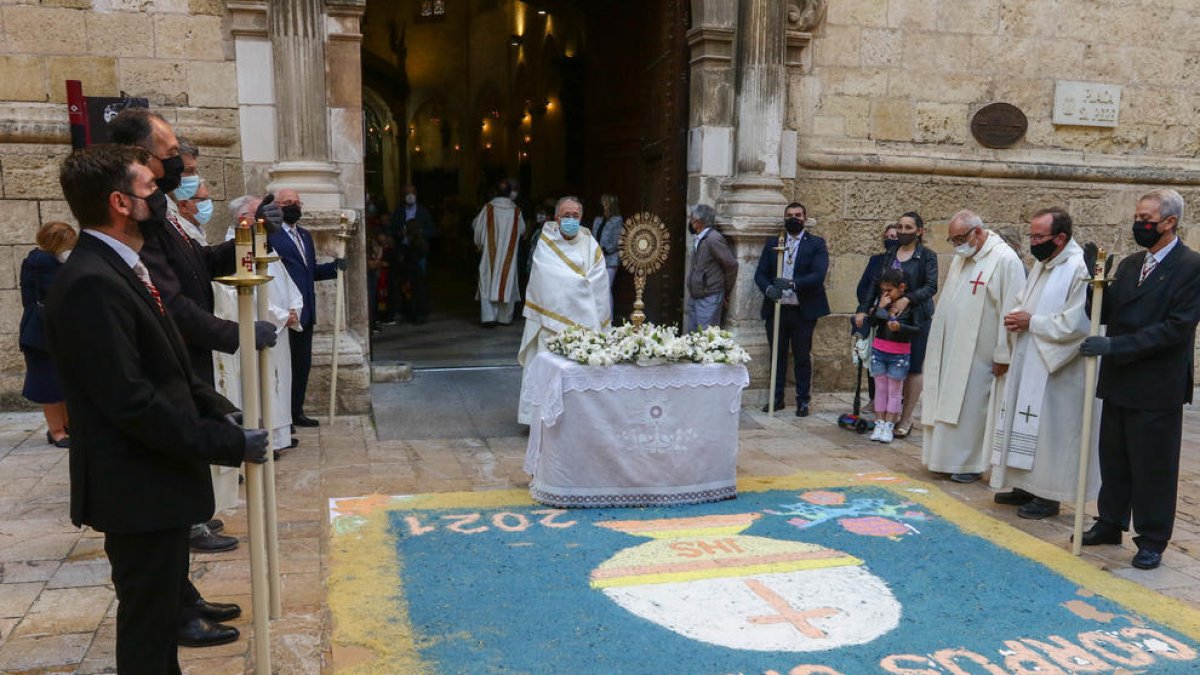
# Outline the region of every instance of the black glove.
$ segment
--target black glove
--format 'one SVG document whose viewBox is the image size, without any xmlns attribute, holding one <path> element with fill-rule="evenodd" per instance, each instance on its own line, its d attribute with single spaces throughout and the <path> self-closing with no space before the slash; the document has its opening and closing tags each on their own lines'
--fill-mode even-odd
<svg viewBox="0 0 1200 675">
<path fill-rule="evenodd" d="M 774 285 L 771 285 L 766 288 L 764 292 L 767 298 L 774 301 L 779 301 L 782 295 L 781 291 Z"/>
<path fill-rule="evenodd" d="M 343 258 L 336 258 L 334 262 L 335 262 L 336 268 L 341 271 L 344 271 L 348 269 L 348 264 L 347 259 Z"/>
<path fill-rule="evenodd" d="M 269 431 L 262 429 L 243 429 L 245 444 L 244 461 L 248 463 L 262 464 L 267 461 Z"/>
<path fill-rule="evenodd" d="M 1105 356 L 1109 354 L 1111 350 L 1111 339 L 1105 336 L 1088 336 L 1082 343 L 1080 347 L 1080 353 L 1085 356 Z"/>
<path fill-rule="evenodd" d="M 255 214 L 256 221 L 263 218 L 268 233 L 276 233 L 282 228 L 283 218 L 282 209 L 277 205 L 273 203 L 275 197 L 272 193 L 268 193 L 262 200 Z"/>
<path fill-rule="evenodd" d="M 255 343 L 256 351 L 269 347 L 274 347 L 277 340 L 276 326 L 269 321 L 254 321 Z"/>
<path fill-rule="evenodd" d="M 240 410 L 224 415 L 224 419 L 230 424 L 239 428 L 243 426 L 243 414 Z"/>
<path fill-rule="evenodd" d="M 790 279 L 781 277 L 775 279 L 773 283 L 774 287 L 782 293 L 783 291 L 794 289 L 794 282 Z"/>
<path fill-rule="evenodd" d="M 1083 245 L 1083 255 L 1086 268 L 1090 277 L 1094 273 L 1095 263 L 1098 256 L 1098 246 L 1093 242 L 1089 242 Z"/>
</svg>

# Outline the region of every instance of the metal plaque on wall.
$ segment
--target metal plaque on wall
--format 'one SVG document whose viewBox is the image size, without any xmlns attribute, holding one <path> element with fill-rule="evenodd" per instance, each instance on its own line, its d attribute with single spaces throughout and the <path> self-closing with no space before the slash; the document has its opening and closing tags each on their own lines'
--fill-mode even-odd
<svg viewBox="0 0 1200 675">
<path fill-rule="evenodd" d="M 996 102 L 984 106 L 975 113 L 971 121 L 971 130 L 974 137 L 981 145 L 991 148 L 1008 148 L 1020 141 L 1028 127 L 1028 121 L 1024 113 L 1014 105 L 1003 102 Z"/>
</svg>

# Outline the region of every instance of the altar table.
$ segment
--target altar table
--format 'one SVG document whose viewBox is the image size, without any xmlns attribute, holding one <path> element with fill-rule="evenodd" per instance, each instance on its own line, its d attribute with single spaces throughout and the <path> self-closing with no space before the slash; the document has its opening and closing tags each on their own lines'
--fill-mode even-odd
<svg viewBox="0 0 1200 675">
<path fill-rule="evenodd" d="M 744 365 L 682 363 L 650 366 L 630 365 L 586 366 L 544 351 L 528 367 L 525 397 L 534 407 L 524 470 L 534 476 L 529 490 L 535 501 L 559 507 L 601 507 L 694 504 L 736 497 L 735 479 L 741 394 L 750 381 Z"/>
</svg>

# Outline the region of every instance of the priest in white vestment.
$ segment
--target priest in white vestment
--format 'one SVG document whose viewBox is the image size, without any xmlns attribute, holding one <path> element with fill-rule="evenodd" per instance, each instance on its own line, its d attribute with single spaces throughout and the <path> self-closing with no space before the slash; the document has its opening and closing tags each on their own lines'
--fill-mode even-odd
<svg viewBox="0 0 1200 675">
<path fill-rule="evenodd" d="M 949 233 L 956 250 L 933 318 L 925 364 L 925 393 L 922 422 L 924 426 L 923 462 L 931 471 L 948 474 L 956 482 L 970 483 L 979 479 L 989 463 L 991 402 L 995 381 L 1007 372 L 1010 359 L 1009 335 L 1002 320 L 1005 309 L 1013 305 L 1016 294 L 1024 283 L 1024 268 L 1016 253 L 997 234 L 986 229 L 978 216 L 970 211 L 961 211 L 950 220 Z"/>
<path fill-rule="evenodd" d="M 517 270 L 519 241 L 525 230 L 522 213 L 511 197 L 516 193 L 511 191 L 510 183 L 506 180 L 500 183 L 498 194 L 483 207 L 473 222 L 475 248 L 481 253 L 479 272 L 478 296 L 481 306 L 481 322 L 486 325 L 502 324 L 507 325 L 511 323 L 516 302 L 520 299 Z"/>
<path fill-rule="evenodd" d="M 1089 333 L 1090 323 L 1085 312 L 1090 276 L 1082 249 L 1072 238 L 1072 220 L 1063 208 L 1050 208 L 1035 213 L 1030 226 L 1031 254 L 1038 259 L 1003 322 L 1013 338 L 1012 358 L 995 426 L 991 487 L 1012 489 L 995 495 L 996 503 L 1019 506 L 1018 516 L 1028 519 L 1040 519 L 1059 514 L 1061 501 L 1075 499 L 1085 390 L 1085 364 L 1078 347 Z M 1092 433 L 1087 499 L 1094 499 L 1098 491 L 1098 457 L 1096 449 L 1099 415 L 1095 415 Z"/>
<path fill-rule="evenodd" d="M 557 222 L 546 222 L 534 251 L 524 310 L 526 321 L 517 361 L 523 366 L 522 391 L 519 404 L 518 422 L 529 425 L 532 419 L 532 406 L 525 401 L 527 368 L 539 352 L 546 349 L 546 340 L 570 326 L 578 326 L 594 330 L 603 330 L 609 328 L 611 317 L 609 284 L 603 251 L 588 229 L 581 227 L 582 203 L 574 197 L 565 197 L 559 200 L 556 209 Z"/>
</svg>

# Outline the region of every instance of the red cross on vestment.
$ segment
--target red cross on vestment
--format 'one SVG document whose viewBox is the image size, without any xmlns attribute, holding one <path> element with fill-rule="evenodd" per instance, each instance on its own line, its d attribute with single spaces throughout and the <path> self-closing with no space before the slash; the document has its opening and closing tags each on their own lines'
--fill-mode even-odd
<svg viewBox="0 0 1200 675">
<path fill-rule="evenodd" d="M 982 271 L 980 271 L 976 279 L 969 282 L 973 287 L 972 291 L 972 295 L 976 294 L 979 287 L 987 284 L 982 281 Z"/>
</svg>

